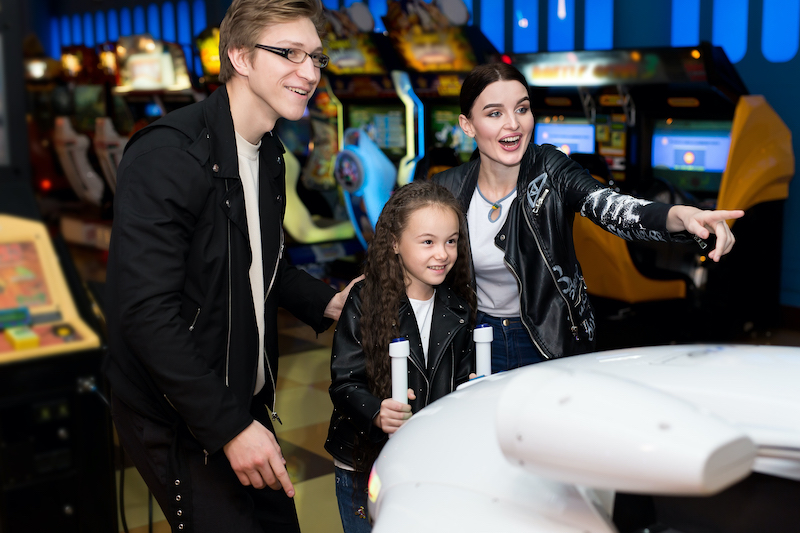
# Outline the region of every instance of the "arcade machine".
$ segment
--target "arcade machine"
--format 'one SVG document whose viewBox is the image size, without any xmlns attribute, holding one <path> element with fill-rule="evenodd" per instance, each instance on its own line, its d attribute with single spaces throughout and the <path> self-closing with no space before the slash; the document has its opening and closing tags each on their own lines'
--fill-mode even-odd
<svg viewBox="0 0 800 533">
<path fill-rule="evenodd" d="M 427 178 L 436 173 L 469 160 L 476 147 L 474 140 L 463 134 L 458 122 L 460 89 L 464 78 L 476 65 L 500 61 L 500 54 L 477 27 L 467 25 L 469 13 L 462 0 L 439 0 L 429 3 L 418 0 L 389 1 L 384 21 L 392 44 L 403 62 L 402 70 L 409 72 L 410 93 L 419 101 L 421 126 L 418 133 L 421 158 L 416 168 L 415 177 Z"/>
<path fill-rule="evenodd" d="M 317 91 L 314 106 L 310 106 L 316 138 L 318 130 L 325 143 L 320 147 L 330 150 L 334 133 L 337 147 L 332 173 L 344 191 L 345 206 L 358 238 L 365 250 L 370 239 L 377 217 L 395 186 L 410 181 L 419 151 L 415 138 L 417 128 L 414 119 L 417 106 L 404 94 L 400 96 L 395 79 L 401 82 L 400 92 L 409 84 L 402 84 L 403 73 L 392 72 L 399 64 L 388 38 L 382 34 L 373 32 L 374 20 L 364 4 L 356 2 L 344 11 L 327 11 L 331 38 L 324 51 L 331 59 L 326 71 L 327 84 Z M 315 153 L 311 156 L 312 173 L 319 177 L 327 162 L 324 152 L 315 143 Z"/>
<path fill-rule="evenodd" d="M 98 335 L 96 320 L 62 240 L 51 240 L 46 227 L 41 223 L 31 187 L 25 138 L 6 134 L 25 128 L 22 82 L 22 55 L 18 51 L 20 23 L 0 25 L 0 418 L 0 531 L 31 531 L 104 532 L 117 530 L 110 416 L 100 397 L 102 341 Z M 4 5 L 3 19 L 22 20 L 18 2 Z"/>
<path fill-rule="evenodd" d="M 703 42 L 699 47 L 528 54 L 513 58 L 528 80 L 539 125 L 549 115 L 552 121 L 580 116 L 595 127 L 599 157 L 610 169 L 606 176 L 612 186 L 644 198 L 705 208 L 745 209 L 745 217 L 731 224 L 737 240 L 733 251 L 718 264 L 707 261 L 706 253 L 713 248 L 713 239 L 702 247 L 669 243 L 626 243 L 576 216 L 575 246 L 599 320 L 614 313 L 615 323 L 625 314 L 643 322 L 643 328 L 630 328 L 610 345 L 696 340 L 727 340 L 744 329 L 767 326 L 778 317 L 778 276 L 761 276 L 755 279 L 749 274 L 760 270 L 764 249 L 780 250 L 783 205 L 795 166 L 789 130 L 762 96 L 751 96 L 722 49 Z M 659 322 L 665 336 L 653 335 L 649 325 Z M 570 155 L 587 166 L 591 157 Z M 632 330 L 638 330 L 645 336 L 630 335 Z M 613 329 L 604 324 L 597 331 Z M 680 314 L 682 321 L 669 320 Z"/>
</svg>

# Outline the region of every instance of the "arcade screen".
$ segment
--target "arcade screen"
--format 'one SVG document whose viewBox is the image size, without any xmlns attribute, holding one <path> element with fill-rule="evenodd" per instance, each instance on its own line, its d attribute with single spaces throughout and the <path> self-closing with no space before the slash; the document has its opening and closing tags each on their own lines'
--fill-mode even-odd
<svg viewBox="0 0 800 533">
<path fill-rule="evenodd" d="M 555 146 L 564 153 L 568 155 L 572 153 L 595 153 L 595 126 L 592 124 L 586 124 L 560 123 L 536 123 L 534 133 L 534 142 L 539 145 L 546 144 L 550 144 Z"/>
<path fill-rule="evenodd" d="M 30 241 L 12 242 L 0 243 L 0 310 L 25 307 L 32 308 L 51 305 L 52 301 L 46 282 L 40 259 L 34 242 Z"/>
<path fill-rule="evenodd" d="M 654 177 L 661 178 L 682 189 L 694 192 L 718 192 L 722 176 L 725 169 L 730 148 L 732 121 L 701 121 L 679 120 L 669 121 L 663 120 L 655 126 L 652 139 L 651 163 Z"/>
<path fill-rule="evenodd" d="M 477 147 L 475 140 L 464 133 L 459 124 L 458 118 L 460 114 L 460 108 L 455 105 L 450 106 L 436 106 L 431 108 L 430 115 L 431 133 L 433 136 L 432 142 L 434 147 L 442 147 L 453 148 L 462 162 L 467 162 L 474 151 Z"/>
<path fill-rule="evenodd" d="M 390 159 L 398 159 L 403 157 L 406 153 L 405 108 L 401 105 L 370 105 L 368 106 L 351 106 L 348 111 L 348 123 L 350 128 L 363 128 Z"/>
</svg>

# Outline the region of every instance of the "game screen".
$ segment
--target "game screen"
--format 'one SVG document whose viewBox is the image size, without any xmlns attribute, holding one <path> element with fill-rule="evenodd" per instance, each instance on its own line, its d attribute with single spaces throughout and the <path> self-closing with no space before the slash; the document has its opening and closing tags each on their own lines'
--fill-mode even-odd
<svg viewBox="0 0 800 533">
<path fill-rule="evenodd" d="M 460 113 L 460 108 L 456 105 L 450 106 L 436 106 L 431 108 L 430 116 L 431 120 L 431 132 L 434 138 L 431 141 L 434 147 L 446 147 L 454 149 L 462 162 L 468 162 L 477 145 L 473 137 L 466 136 L 460 126 L 458 120 Z"/>
<path fill-rule="evenodd" d="M 370 106 L 351 106 L 348 111 L 348 122 L 350 128 L 363 128 L 390 159 L 398 159 L 403 157 L 406 153 L 405 108 L 401 106 L 385 105 L 374 105 Z"/>
<path fill-rule="evenodd" d="M 8 135 L 8 124 L 5 82 L 5 67 L 3 51 L 3 40 L 0 38 L 0 166 L 6 166 L 10 164 L 10 157 Z"/>
<path fill-rule="evenodd" d="M 555 146 L 564 153 L 568 155 L 572 153 L 595 153 L 595 126 L 591 124 L 553 123 L 536 123 L 534 133 L 534 143 L 539 145 L 546 144 L 550 144 Z"/>
<path fill-rule="evenodd" d="M 0 309 L 11 309 L 23 307 L 33 308 L 51 305 L 51 299 L 35 244 L 31 241 L 0 243 Z"/>
<path fill-rule="evenodd" d="M 732 125 L 731 121 L 661 121 L 654 129 L 652 141 L 651 163 L 654 177 L 664 179 L 684 190 L 696 192 L 715 192 L 719 190 L 721 179 L 726 166 L 731 140 L 730 130 Z"/>
<path fill-rule="evenodd" d="M 119 66 L 120 86 L 115 89 L 119 92 L 123 92 L 135 90 L 169 90 L 174 91 L 190 89 L 191 85 L 184 55 L 180 46 L 153 38 L 146 34 L 120 37 L 117 49 L 117 62 Z"/>
</svg>

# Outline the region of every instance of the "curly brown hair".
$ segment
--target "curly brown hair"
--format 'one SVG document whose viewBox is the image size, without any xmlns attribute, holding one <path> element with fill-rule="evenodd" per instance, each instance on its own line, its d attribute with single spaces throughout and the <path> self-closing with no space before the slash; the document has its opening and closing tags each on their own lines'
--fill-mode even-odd
<svg viewBox="0 0 800 533">
<path fill-rule="evenodd" d="M 400 257 L 392 249 L 407 226 L 412 215 L 421 208 L 432 206 L 452 209 L 459 222 L 459 232 L 457 246 L 458 257 L 445 280 L 454 292 L 466 300 L 471 310 L 471 321 L 474 325 L 476 297 L 472 282 L 470 247 L 465 218 L 459 204 L 450 191 L 440 185 L 425 181 L 414 181 L 396 191 L 385 205 L 377 223 L 373 239 L 369 247 L 364 272 L 366 276 L 362 292 L 362 313 L 360 323 L 362 335 L 362 346 L 366 359 L 366 370 L 371 392 L 378 398 L 387 398 L 391 396 L 391 376 L 388 346 L 391 340 L 399 336 L 397 321 L 401 300 L 406 294 L 406 283 Z"/>
</svg>

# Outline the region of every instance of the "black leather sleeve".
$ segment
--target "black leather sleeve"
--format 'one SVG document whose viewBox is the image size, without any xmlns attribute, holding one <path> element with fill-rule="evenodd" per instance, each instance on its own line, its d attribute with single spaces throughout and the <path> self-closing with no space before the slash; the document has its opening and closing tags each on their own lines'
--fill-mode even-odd
<svg viewBox="0 0 800 533">
<path fill-rule="evenodd" d="M 361 307 L 360 294 L 362 283 L 358 283 L 352 289 L 344 307 L 334 335 L 331 364 L 331 380 L 330 393 L 335 409 L 351 420 L 358 430 L 369 434 L 374 441 L 384 437 L 383 432 L 373 424 L 373 420 L 379 412 L 382 400 L 370 393 L 367 379 L 365 354 L 362 349 L 360 329 Z"/>
</svg>

